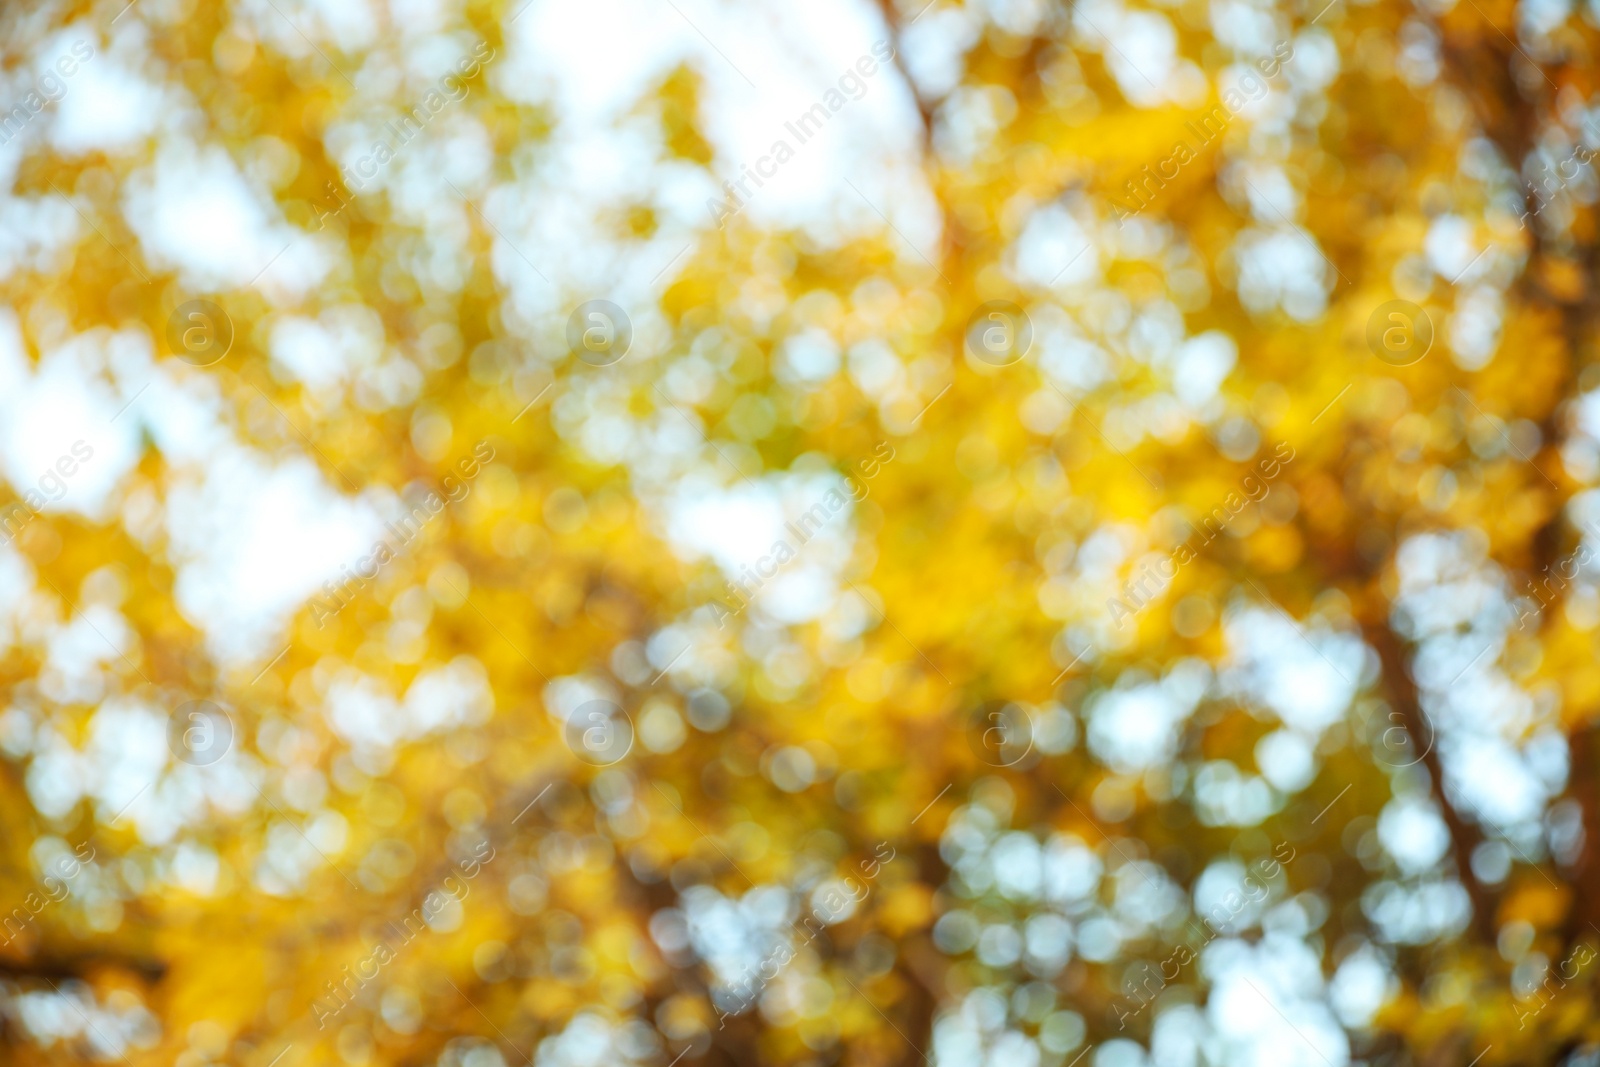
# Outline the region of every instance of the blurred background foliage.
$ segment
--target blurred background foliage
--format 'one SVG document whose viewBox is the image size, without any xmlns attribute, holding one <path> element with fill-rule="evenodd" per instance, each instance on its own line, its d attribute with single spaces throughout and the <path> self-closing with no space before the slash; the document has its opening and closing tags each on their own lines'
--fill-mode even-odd
<svg viewBox="0 0 1600 1067">
<path fill-rule="evenodd" d="M 1593 1063 L 1597 1056 L 1592 959 L 1600 942 L 1596 738 L 1600 429 L 1596 352 L 1595 9 L 1558 0 L 839 2 L 801 13 L 760 5 L 439 3 L 121 0 L 7 5 L 0 174 L 0 402 L 8 544 L 0 550 L 1 1042 L 6 1063 L 583 1065 L 620 1063 L 1054 1065 Z M 880 40 L 894 52 L 768 187 L 733 185 Z M 596 367 L 570 349 L 568 317 L 592 298 L 620 304 L 634 332 L 625 357 Z M 234 736 L 218 762 L 184 760 L 168 724 L 193 699 L 223 708 Z M 995 299 L 1023 310 L 1032 343 L 1003 366 L 974 356 L 970 321 Z M 211 300 L 234 337 L 224 359 L 201 367 L 170 339 L 178 307 Z M 367 581 L 349 577 L 385 528 L 430 491 L 447 500 Z M 596 759 L 582 709 L 598 698 L 622 709 L 623 755 Z M 1374 324 L 1433 334 L 1414 361 L 1369 344 Z M 419 104 L 427 121 L 367 176 L 363 159 Z M 814 540 L 788 529 L 835 493 Z M 56 460 L 81 440 L 93 453 L 72 476 Z M 762 571 L 778 538 L 796 561 Z"/>
</svg>

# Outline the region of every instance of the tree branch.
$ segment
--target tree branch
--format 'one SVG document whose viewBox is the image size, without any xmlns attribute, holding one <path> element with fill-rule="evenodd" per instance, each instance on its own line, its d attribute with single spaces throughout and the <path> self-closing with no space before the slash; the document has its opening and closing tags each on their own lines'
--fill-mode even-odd
<svg viewBox="0 0 1600 1067">
<path fill-rule="evenodd" d="M 1404 651 L 1390 628 L 1384 623 L 1363 622 L 1363 638 L 1378 654 L 1382 669 L 1382 684 L 1414 744 L 1422 750 L 1420 760 L 1429 773 L 1457 860 L 1458 875 L 1472 902 L 1475 928 L 1479 936 L 1492 943 L 1495 936 L 1494 918 L 1497 901 L 1473 874 L 1470 863 L 1472 853 L 1481 840 L 1479 833 L 1463 819 L 1450 802 L 1446 793 L 1443 767 L 1435 744 L 1436 734 L 1420 705 L 1419 692 L 1409 672 Z"/>
<path fill-rule="evenodd" d="M 923 150 L 925 159 L 931 158 L 932 150 L 931 138 L 933 118 L 931 106 L 924 102 L 904 60 L 902 45 L 904 27 L 894 0 L 879 0 L 879 6 L 892 39 L 893 53 L 893 63 L 905 84 L 908 92 L 921 118 Z"/>
<path fill-rule="evenodd" d="M 133 972 L 152 984 L 161 981 L 168 971 L 167 961 L 146 957 L 132 956 L 109 951 L 97 951 L 91 954 L 47 955 L 27 960 L 0 958 L 0 978 L 16 981 L 33 980 L 55 982 L 73 980 L 87 981 L 93 971 L 105 969 L 119 969 Z"/>
</svg>

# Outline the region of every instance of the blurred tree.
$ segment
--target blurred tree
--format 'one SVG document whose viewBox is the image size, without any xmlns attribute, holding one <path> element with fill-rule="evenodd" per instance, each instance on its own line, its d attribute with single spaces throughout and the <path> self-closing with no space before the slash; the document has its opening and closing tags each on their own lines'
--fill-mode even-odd
<svg viewBox="0 0 1600 1067">
<path fill-rule="evenodd" d="M 272 1064 L 917 1063 L 1582 1063 L 1595 1058 L 1593 959 L 1600 944 L 1595 648 L 1600 461 L 1595 334 L 1594 18 L 1555 4 L 889 3 L 863 10 L 894 51 L 851 44 L 874 119 L 827 73 L 807 98 L 847 122 L 899 121 L 813 218 L 783 223 L 713 120 L 750 63 L 700 9 L 678 13 L 710 47 L 601 120 L 544 77 L 522 10 L 477 3 L 439 13 L 138 2 L 9 9 L 1 340 L 11 500 L 1 507 L 5 711 L 0 712 L 0 960 L 8 1063 Z M 71 377 L 97 423 L 89 454 L 34 472 L 35 409 Z M 71 507 L 77 469 L 104 481 L 104 506 Z M 283 609 L 229 615 L 230 596 Z"/>
</svg>

